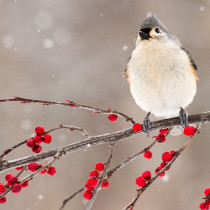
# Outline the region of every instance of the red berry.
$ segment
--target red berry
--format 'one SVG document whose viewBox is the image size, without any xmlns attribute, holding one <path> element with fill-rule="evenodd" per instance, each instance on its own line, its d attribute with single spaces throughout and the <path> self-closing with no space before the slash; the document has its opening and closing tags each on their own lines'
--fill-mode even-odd
<svg viewBox="0 0 210 210">
<path fill-rule="evenodd" d="M 32 162 L 28 164 L 28 169 L 32 172 L 33 172 L 37 171 L 40 167 L 40 165 L 35 162 Z"/>
<path fill-rule="evenodd" d="M 97 162 L 95 166 L 96 170 L 101 171 L 105 170 L 104 169 L 104 164 L 102 162 L 98 162 L 98 164 Z"/>
<path fill-rule="evenodd" d="M 133 126 L 133 131 L 135 132 L 139 132 L 143 129 L 142 128 L 141 124 L 137 123 L 136 122 Z"/>
<path fill-rule="evenodd" d="M 48 171 L 45 169 L 43 170 L 38 174 L 44 174 Z"/>
<path fill-rule="evenodd" d="M 91 187 L 88 182 L 85 184 L 85 188 L 89 191 L 91 191 L 95 188 L 93 187 Z"/>
<path fill-rule="evenodd" d="M 40 135 L 36 135 L 33 139 L 35 143 L 40 144 L 42 141 L 42 137 Z"/>
<path fill-rule="evenodd" d="M 155 174 L 159 173 L 159 171 L 163 168 L 159 167 L 155 169 Z M 163 177 L 165 174 L 165 172 L 161 172 L 163 173 L 159 174 L 160 177 Z"/>
<path fill-rule="evenodd" d="M 206 188 L 204 191 L 205 196 L 206 196 L 210 195 L 210 188 Z"/>
<path fill-rule="evenodd" d="M 143 176 L 140 176 L 136 178 L 136 184 L 140 187 L 144 187 L 146 184 L 146 182 Z"/>
<path fill-rule="evenodd" d="M 16 183 L 12 186 L 12 190 L 10 190 L 14 193 L 19 193 L 21 190 L 21 185 L 17 183 Z"/>
<path fill-rule="evenodd" d="M 18 179 L 15 175 L 11 174 L 7 174 L 5 177 L 5 178 L 9 185 L 11 185 L 17 182 L 18 180 Z"/>
<path fill-rule="evenodd" d="M 98 183 L 98 180 L 94 178 L 89 178 L 87 182 L 88 182 L 88 183 L 91 187 L 95 187 Z"/>
<path fill-rule="evenodd" d="M 92 192 L 87 190 L 88 191 L 84 191 L 83 196 L 86 200 L 90 200 L 92 197 L 93 193 Z"/>
<path fill-rule="evenodd" d="M 201 205 L 199 206 L 201 210 L 208 210 L 209 208 L 209 204 L 205 202 L 199 204 Z"/>
<path fill-rule="evenodd" d="M 102 188 L 107 188 L 109 186 L 109 182 L 106 180 L 102 182 L 101 185 Z"/>
<path fill-rule="evenodd" d="M 160 167 L 161 169 L 165 167 L 167 164 L 166 162 L 161 162 Z M 168 170 L 167 168 L 166 172 Z"/>
<path fill-rule="evenodd" d="M 1 183 L 0 184 L 0 194 L 1 194 L 6 191 L 6 190 L 5 186 Z"/>
<path fill-rule="evenodd" d="M 17 167 L 14 169 L 19 170 L 21 170 L 25 167 L 23 166 L 19 166 L 21 167 Z"/>
<path fill-rule="evenodd" d="M 192 126 L 186 126 L 184 129 L 184 134 L 187 136 L 191 136 L 196 132 L 196 128 Z"/>
<path fill-rule="evenodd" d="M 37 145 L 35 145 L 32 149 L 32 150 L 34 153 L 38 153 L 41 152 L 42 148 L 38 143 Z"/>
<path fill-rule="evenodd" d="M 37 126 L 35 129 L 36 134 L 39 135 L 43 135 L 45 130 L 44 129 L 42 126 Z"/>
<path fill-rule="evenodd" d="M 161 135 L 164 135 L 168 133 L 169 129 L 167 128 L 163 128 L 165 129 L 160 129 L 159 131 Z"/>
<path fill-rule="evenodd" d="M 112 121 L 116 121 L 118 116 L 114 114 L 109 114 L 108 117 L 109 120 Z"/>
<path fill-rule="evenodd" d="M 173 150 L 168 153 L 170 154 L 173 158 L 174 156 L 176 153 L 177 152 Z"/>
<path fill-rule="evenodd" d="M 6 201 L 6 197 L 2 197 L 0 200 L 0 204 L 4 204 Z"/>
<path fill-rule="evenodd" d="M 24 181 L 26 182 L 21 183 L 21 187 L 24 188 L 28 187 L 28 181 Z"/>
<path fill-rule="evenodd" d="M 162 154 L 162 159 L 164 162 L 168 162 L 174 157 L 172 156 L 171 156 L 169 152 L 166 152 Z"/>
<path fill-rule="evenodd" d="M 92 171 L 91 171 L 89 175 L 91 177 L 95 177 L 96 179 L 99 175 L 98 171 L 94 170 Z"/>
<path fill-rule="evenodd" d="M 142 174 L 142 175 L 146 181 L 149 181 L 151 178 L 151 172 L 149 171 L 144 171 Z"/>
<path fill-rule="evenodd" d="M 51 135 L 47 134 L 44 135 L 44 140 L 42 141 L 46 144 L 49 144 L 50 143 L 52 139 Z"/>
<path fill-rule="evenodd" d="M 15 176 L 15 175 L 8 173 L 10 174 L 6 174 L 5 179 L 7 182 L 8 182 L 11 177 L 14 176 Z"/>
<path fill-rule="evenodd" d="M 144 153 L 144 157 L 147 159 L 151 159 L 152 157 L 152 152 L 148 150 L 147 149 Z"/>
<path fill-rule="evenodd" d="M 166 141 L 165 136 L 161 134 L 160 134 L 157 136 L 156 137 L 157 142 L 162 143 Z"/>
<path fill-rule="evenodd" d="M 33 148 L 36 144 L 34 140 L 33 139 L 29 139 L 29 141 L 28 139 L 26 143 L 28 147 Z"/>
<path fill-rule="evenodd" d="M 47 171 L 48 174 L 52 176 L 56 173 L 55 167 L 50 167 Z"/>
</svg>

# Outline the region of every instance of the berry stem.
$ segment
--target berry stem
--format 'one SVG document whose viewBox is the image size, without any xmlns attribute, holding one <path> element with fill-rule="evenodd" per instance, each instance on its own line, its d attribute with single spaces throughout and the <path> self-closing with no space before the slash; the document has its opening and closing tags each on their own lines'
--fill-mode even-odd
<svg viewBox="0 0 210 210">
<path fill-rule="evenodd" d="M 158 178 L 160 174 L 164 172 L 171 167 L 171 166 L 175 161 L 180 154 L 185 151 L 188 146 L 193 142 L 194 137 L 196 133 L 198 134 L 201 127 L 203 123 L 201 122 L 197 128 L 196 127 L 196 131 L 188 140 L 175 154 L 173 158 L 152 178 L 146 185 L 138 190 L 138 192 L 134 198 L 123 210 L 127 210 L 131 208 L 132 207 L 134 207 L 141 194 Z"/>
<path fill-rule="evenodd" d="M 103 180 L 104 180 L 107 175 L 107 172 L 111 162 L 113 154 L 114 148 L 115 143 L 110 143 L 109 146 L 109 152 L 108 159 L 105 166 L 102 176 L 96 187 L 92 197 L 86 209 L 86 210 L 90 210 L 91 209 L 94 202 L 98 194 L 101 187 L 101 184 Z"/>
</svg>

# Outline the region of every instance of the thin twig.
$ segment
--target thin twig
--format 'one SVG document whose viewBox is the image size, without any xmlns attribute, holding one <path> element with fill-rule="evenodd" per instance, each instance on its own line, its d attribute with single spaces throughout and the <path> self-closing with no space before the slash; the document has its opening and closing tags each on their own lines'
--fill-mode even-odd
<svg viewBox="0 0 210 210">
<path fill-rule="evenodd" d="M 65 101 L 67 102 L 58 102 L 42 100 L 29 99 L 20 97 L 13 97 L 15 98 L 5 99 L 1 99 L 0 102 L 7 102 L 18 101 L 22 103 L 20 104 L 29 103 L 39 103 L 43 105 L 58 105 L 72 107 L 84 109 L 89 110 L 95 113 L 104 114 L 115 114 L 121 117 L 126 119 L 126 121 L 129 121 L 134 124 L 135 122 L 134 120 L 123 113 L 119 112 L 115 110 L 111 110 L 110 108 L 106 109 L 107 110 L 97 108 L 90 106 L 79 104 L 75 102 L 68 100 Z"/>
<path fill-rule="evenodd" d="M 23 179 L 20 180 L 20 183 L 22 183 L 26 181 L 30 180 L 40 173 L 42 171 L 47 168 L 48 168 L 57 160 L 63 155 L 65 154 L 65 150 L 59 150 L 53 158 L 48 162 L 42 165 L 39 169 L 23 178 Z"/>
<path fill-rule="evenodd" d="M 77 191 L 70 196 L 64 200 L 63 201 L 62 205 L 59 210 L 62 210 L 70 200 L 72 200 L 75 196 L 84 191 L 85 188 L 83 187 Z"/>
<path fill-rule="evenodd" d="M 107 179 L 110 178 L 113 174 L 114 173 L 118 171 L 122 168 L 130 163 L 137 158 L 142 154 L 143 154 L 145 150 L 147 150 L 151 149 L 151 148 L 156 142 L 156 138 L 152 143 L 145 148 L 139 152 L 132 156 L 127 158 L 126 160 L 115 167 L 107 172 Z M 64 200 L 62 205 L 60 209 L 59 210 L 63 209 L 67 203 L 75 197 L 75 196 L 84 191 L 85 188 L 84 187 L 80 189 L 74 193 L 66 199 Z"/>
<path fill-rule="evenodd" d="M 141 194 L 159 177 L 159 175 L 169 169 L 181 153 L 185 151 L 185 150 L 192 142 L 195 136 L 195 134 L 198 134 L 201 127 L 203 123 L 201 122 L 197 128 L 197 130 L 181 148 L 177 151 L 176 152 L 174 156 L 171 161 L 167 163 L 167 165 L 160 170 L 145 186 L 140 189 L 139 189 L 137 194 L 134 198 L 123 210 L 127 210 L 133 208 L 135 205 Z"/>
<path fill-rule="evenodd" d="M 107 175 L 107 172 L 111 162 L 113 154 L 114 148 L 115 143 L 114 145 L 114 143 L 110 143 L 109 146 L 109 152 L 108 159 L 105 166 L 103 173 L 103 174 L 97 185 L 95 189 L 92 197 L 90 201 L 87 206 L 86 210 L 90 210 L 91 209 L 96 198 L 98 194 L 100 189 L 101 189 L 101 184 L 104 180 Z"/>
<path fill-rule="evenodd" d="M 6 191 L 1 194 L 0 195 L 0 199 L 3 197 L 12 190 L 13 185 L 12 185 L 8 187 Z M 22 175 L 20 174 L 24 174 L 23 173 L 26 169 L 27 166 L 23 166 L 25 167 L 16 175 L 16 177 L 20 177 Z"/>
<path fill-rule="evenodd" d="M 154 140 L 153 141 L 153 142 L 144 149 L 130 157 L 129 156 L 126 160 L 115 167 L 107 172 L 107 176 L 109 179 L 112 175 L 112 174 L 116 172 L 122 168 L 130 163 L 144 153 L 145 150 L 147 150 L 151 149 L 154 144 L 156 143 L 156 139 Z"/>
<path fill-rule="evenodd" d="M 90 136 L 86 130 L 82 128 L 74 126 L 70 126 L 66 125 L 58 124 L 58 127 L 53 128 L 48 130 L 43 133 L 45 134 L 50 133 L 57 130 L 64 129 L 68 129 L 70 131 L 78 131 L 82 133 L 84 135 L 85 135 L 86 138 Z M 15 149 L 21 146 L 22 145 L 26 144 L 26 142 L 30 139 L 32 139 L 30 138 L 28 139 L 27 139 L 11 147 L 12 148 L 7 149 L 0 155 L 0 159 L 4 158 L 4 157 Z M 3 161 L 4 163 L 4 160 Z"/>
</svg>

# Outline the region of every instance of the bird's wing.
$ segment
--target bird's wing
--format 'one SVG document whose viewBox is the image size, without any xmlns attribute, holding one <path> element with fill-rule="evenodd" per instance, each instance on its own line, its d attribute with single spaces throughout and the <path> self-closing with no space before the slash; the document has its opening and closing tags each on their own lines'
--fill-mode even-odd
<svg viewBox="0 0 210 210">
<path fill-rule="evenodd" d="M 195 72 L 196 70 L 197 72 L 197 67 L 193 58 L 192 59 L 192 55 L 189 53 L 190 52 L 183 47 L 180 48 L 185 51 L 185 52 L 188 56 L 190 60 L 192 66 Z"/>
</svg>

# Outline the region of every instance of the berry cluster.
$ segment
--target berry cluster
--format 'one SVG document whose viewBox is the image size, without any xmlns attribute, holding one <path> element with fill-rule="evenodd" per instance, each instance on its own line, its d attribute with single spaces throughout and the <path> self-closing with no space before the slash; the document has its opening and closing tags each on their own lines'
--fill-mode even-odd
<svg viewBox="0 0 210 210">
<path fill-rule="evenodd" d="M 88 180 L 85 184 L 85 186 L 86 190 L 84 191 L 83 196 L 86 200 L 90 200 L 92 197 L 94 190 L 94 189 L 97 185 L 100 178 L 99 176 L 99 172 L 104 170 L 104 164 L 101 162 L 97 162 L 95 166 L 95 170 L 91 171 L 89 175 L 90 178 Z M 108 180 L 103 180 L 100 187 L 105 188 L 109 186 L 109 184 Z"/>
<path fill-rule="evenodd" d="M 163 163 L 162 161 L 160 165 L 160 166 L 155 169 L 155 174 L 156 174 L 165 167 L 168 163 L 169 162 L 170 162 L 176 153 L 176 152 L 172 150 L 173 151 L 163 153 L 162 156 Z M 165 175 L 165 171 L 169 170 L 167 168 L 166 170 L 158 176 L 163 177 Z"/>
<path fill-rule="evenodd" d="M 169 129 L 167 128 L 163 128 L 165 129 L 160 129 L 159 132 L 159 134 L 155 137 L 157 142 L 162 143 L 166 141 L 166 136 L 168 135 L 169 131 Z"/>
<path fill-rule="evenodd" d="M 46 144 L 49 144 L 50 143 L 52 139 L 51 135 L 45 133 L 45 129 L 41 126 L 37 126 L 35 129 L 36 134 L 37 135 L 32 138 L 28 140 L 27 139 L 26 145 L 31 148 L 34 153 L 38 153 L 41 152 L 42 148 L 40 145 L 41 141 L 42 142 Z"/>
<path fill-rule="evenodd" d="M 151 172 L 149 171 L 145 171 L 141 174 L 143 175 L 136 178 L 136 183 L 139 187 L 143 187 L 147 184 L 145 183 L 151 180 Z"/>
<path fill-rule="evenodd" d="M 10 173 L 8 173 L 7 175 L 6 173 L 5 179 L 7 182 L 7 184 L 3 185 L 4 184 L 0 183 L 0 194 L 2 194 L 8 189 L 11 187 L 11 192 L 14 193 L 18 193 L 20 192 L 22 188 L 24 188 L 28 186 L 28 181 L 26 181 L 22 183 L 20 183 L 20 182 L 16 176 Z M 0 199 L 0 204 L 4 204 L 7 200 L 5 196 Z"/>
<path fill-rule="evenodd" d="M 205 199 L 205 202 L 200 203 L 200 206 L 199 206 L 201 210 L 208 210 L 210 207 L 210 188 L 206 188 L 204 191 L 204 195 L 207 196 L 203 199 Z"/>
<path fill-rule="evenodd" d="M 176 153 L 176 152 L 172 150 L 173 151 L 163 153 L 162 156 L 163 163 L 162 161 L 160 165 L 160 166 L 155 169 L 155 174 L 156 174 L 168 164 L 168 162 L 170 162 Z M 151 180 L 151 172 L 149 171 L 145 171 L 141 174 L 143 175 L 136 178 L 136 183 L 139 187 L 143 187 L 147 184 L 145 183 Z M 152 157 L 152 153 L 148 150 L 145 150 L 144 155 L 145 158 L 150 159 Z M 160 174 L 158 175 L 161 177 L 163 177 L 165 175 L 165 171 L 166 171 L 169 169 L 166 169 L 166 170 Z"/>
<path fill-rule="evenodd" d="M 0 194 L 4 193 L 10 186 L 11 188 L 11 192 L 14 193 L 19 193 L 23 187 L 24 188 L 28 186 L 28 184 L 29 180 L 22 183 L 20 183 L 19 179 L 18 181 L 18 177 L 10 173 L 8 173 L 7 175 L 6 173 L 5 179 L 7 182 L 7 184 L 3 185 L 4 184 L 0 183 Z M 43 164 L 39 164 L 35 162 L 30 162 L 27 167 L 31 172 L 35 172 L 36 171 L 43 166 L 41 165 Z M 51 166 L 47 169 L 45 169 L 39 173 L 41 174 L 45 174 L 46 172 L 50 175 L 53 176 L 56 172 L 55 167 L 51 167 Z M 0 199 L 0 204 L 4 204 L 6 202 L 6 198 L 5 196 Z M 25 169 L 24 168 L 24 166 L 21 166 L 14 169 L 19 170 Z"/>
<path fill-rule="evenodd" d="M 32 162 L 28 164 L 28 168 L 31 172 L 35 172 L 36 171 L 43 166 L 41 165 L 43 164 L 39 164 L 35 162 Z M 56 173 L 56 171 L 55 167 L 50 166 L 49 168 L 48 166 L 48 168 L 41 171 L 40 174 L 45 174 L 47 171 L 47 175 L 48 174 L 52 176 Z"/>
</svg>

